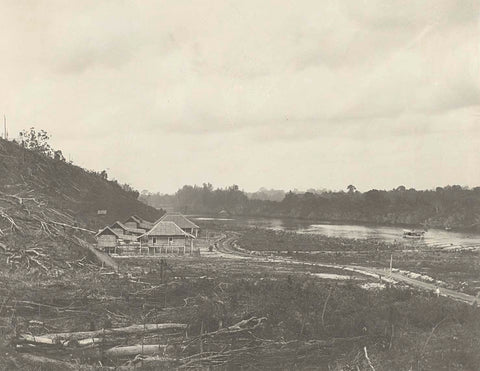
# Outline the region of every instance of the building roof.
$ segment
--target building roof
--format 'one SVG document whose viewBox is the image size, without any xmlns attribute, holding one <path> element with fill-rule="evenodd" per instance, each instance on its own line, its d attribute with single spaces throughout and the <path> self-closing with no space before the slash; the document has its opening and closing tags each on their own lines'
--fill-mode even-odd
<svg viewBox="0 0 480 371">
<path fill-rule="evenodd" d="M 126 218 L 125 223 L 130 221 L 131 220 L 136 221 L 134 222 L 141 223 L 142 221 L 142 219 L 136 215 L 134 215 L 130 216 L 127 220 Z"/>
<path fill-rule="evenodd" d="M 121 235 L 120 235 L 113 230 L 108 226 L 100 230 L 99 231 L 95 236 L 96 237 L 97 237 L 101 235 L 106 234 L 106 232 L 110 232 L 110 234 L 112 234 L 119 238 L 120 238 Z"/>
<path fill-rule="evenodd" d="M 119 234 L 112 229 L 111 227 L 107 226 L 98 232 L 95 236 L 96 237 L 98 237 L 109 232 L 109 234 L 113 234 L 114 235 L 119 239 L 121 239 L 127 241 L 137 241 L 139 237 L 138 235 L 125 235 Z"/>
<path fill-rule="evenodd" d="M 183 229 L 190 228 L 194 228 L 198 229 L 199 227 L 188 219 L 183 215 L 179 213 L 167 213 L 161 217 L 158 221 L 172 222 L 176 224 L 178 226 Z"/>
<path fill-rule="evenodd" d="M 143 235 L 140 237 L 149 236 L 155 237 L 157 236 L 161 237 L 162 236 L 185 236 L 194 238 L 193 236 L 183 231 L 179 226 L 172 222 L 168 221 L 160 221 L 154 225 L 154 227 Z"/>
<path fill-rule="evenodd" d="M 148 230 L 152 228 L 154 224 L 153 223 L 142 218 L 136 215 L 132 215 L 124 222 L 126 223 L 132 221 L 133 221 L 142 229 Z"/>
<path fill-rule="evenodd" d="M 120 239 L 128 241 L 137 241 L 140 236 L 138 235 L 120 235 L 119 238 Z"/>
<path fill-rule="evenodd" d="M 140 223 L 139 222 L 139 227 L 142 229 L 148 230 L 151 229 L 154 225 L 153 223 L 145 221 L 144 221 Z"/>
<path fill-rule="evenodd" d="M 146 229 L 141 229 L 129 227 L 126 226 L 122 223 L 118 221 L 117 221 L 111 225 L 110 228 L 114 228 L 116 225 L 120 227 L 122 229 L 129 232 L 138 234 L 142 234 L 146 232 Z"/>
</svg>

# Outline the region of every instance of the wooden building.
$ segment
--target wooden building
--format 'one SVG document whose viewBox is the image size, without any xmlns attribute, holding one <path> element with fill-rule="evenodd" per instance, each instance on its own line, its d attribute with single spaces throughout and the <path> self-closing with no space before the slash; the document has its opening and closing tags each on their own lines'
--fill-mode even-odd
<svg viewBox="0 0 480 371">
<path fill-rule="evenodd" d="M 105 228 L 99 231 L 95 236 L 97 239 L 97 247 L 103 250 L 108 253 L 117 253 L 117 247 L 126 245 L 131 244 L 139 244 L 138 239 L 139 236 L 133 235 L 129 235 L 121 234 L 109 227 L 105 227 Z"/>
<path fill-rule="evenodd" d="M 193 253 L 193 242 L 194 236 L 185 232 L 177 225 L 173 222 L 167 221 L 160 221 L 155 224 L 153 228 L 141 236 L 140 235 L 140 240 L 142 248 L 148 247 L 148 252 L 152 255 L 166 253 Z"/>
<path fill-rule="evenodd" d="M 200 230 L 200 227 L 188 219 L 183 215 L 179 213 L 167 213 L 156 222 L 173 222 L 179 227 L 186 233 L 197 237 Z"/>
<path fill-rule="evenodd" d="M 136 215 L 133 215 L 130 217 L 123 223 L 126 227 L 136 229 L 142 229 L 146 231 L 151 229 L 153 227 L 153 223 L 141 218 Z"/>
<path fill-rule="evenodd" d="M 130 235 L 139 236 L 145 233 L 146 231 L 145 229 L 141 229 L 132 227 L 129 227 L 122 223 L 118 221 L 115 222 L 109 227 L 117 233 L 123 235 Z"/>
</svg>

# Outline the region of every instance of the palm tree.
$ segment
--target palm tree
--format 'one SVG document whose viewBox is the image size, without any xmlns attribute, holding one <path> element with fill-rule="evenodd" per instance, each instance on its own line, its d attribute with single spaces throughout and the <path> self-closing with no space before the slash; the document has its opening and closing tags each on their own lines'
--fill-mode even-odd
<svg viewBox="0 0 480 371">
<path fill-rule="evenodd" d="M 352 194 L 356 192 L 357 190 L 355 186 L 350 184 L 350 185 L 347 186 L 348 193 Z"/>
</svg>

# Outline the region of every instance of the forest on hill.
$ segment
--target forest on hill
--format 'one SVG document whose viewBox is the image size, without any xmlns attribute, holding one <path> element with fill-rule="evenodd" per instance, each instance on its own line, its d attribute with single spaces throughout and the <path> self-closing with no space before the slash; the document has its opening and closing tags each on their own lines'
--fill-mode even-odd
<svg viewBox="0 0 480 371">
<path fill-rule="evenodd" d="M 210 183 L 200 186 L 185 185 L 173 195 L 142 192 L 139 199 L 152 206 L 173 209 L 186 213 L 215 215 L 220 212 L 232 215 L 276 217 L 289 217 L 336 222 L 373 223 L 392 225 L 408 225 L 441 228 L 480 230 L 480 187 L 469 188 L 458 185 L 450 185 L 432 190 L 415 190 L 400 186 L 391 190 L 370 190 L 366 192 L 360 192 L 353 185 L 349 185 L 345 191 L 324 191 L 299 193 L 290 191 L 279 201 L 252 198 L 236 185 L 225 188 L 214 188 Z"/>
</svg>

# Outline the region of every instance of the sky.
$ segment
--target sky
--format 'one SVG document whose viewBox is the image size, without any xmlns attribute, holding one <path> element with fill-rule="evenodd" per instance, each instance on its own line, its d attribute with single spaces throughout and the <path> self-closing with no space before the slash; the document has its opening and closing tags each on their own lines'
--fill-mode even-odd
<svg viewBox="0 0 480 371">
<path fill-rule="evenodd" d="M 480 186 L 480 0 L 310 0 L 206 0 L 202 1 L 98 0 L 67 1 L 59 0 L 0 0 L 0 113 L 6 114 L 11 140 L 23 129 L 32 127 L 50 132 L 52 144 L 77 164 L 90 169 L 107 170 L 110 177 L 144 191 L 172 193 L 185 184 L 211 183 L 219 187 L 235 184 L 250 192 L 262 187 L 280 189 L 325 188 L 339 190 L 353 183 L 359 190 L 390 189 L 400 185 L 422 189 L 453 184 Z"/>
</svg>

